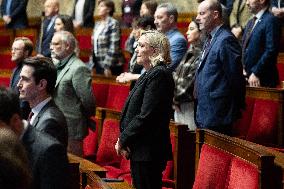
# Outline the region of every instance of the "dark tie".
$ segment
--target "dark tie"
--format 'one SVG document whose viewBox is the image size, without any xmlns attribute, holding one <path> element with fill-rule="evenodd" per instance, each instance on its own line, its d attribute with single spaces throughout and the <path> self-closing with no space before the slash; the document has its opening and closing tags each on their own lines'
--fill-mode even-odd
<svg viewBox="0 0 284 189">
<path fill-rule="evenodd" d="M 30 124 L 30 121 L 32 117 L 32 116 L 35 114 L 31 111 L 28 116 L 27 122 L 28 121 Z"/>
<path fill-rule="evenodd" d="M 244 65 L 244 60 L 245 50 L 246 48 L 251 34 L 257 18 L 255 15 L 248 23 L 246 30 L 246 31 L 245 35 L 243 39 L 242 52 L 242 62 Z"/>
<path fill-rule="evenodd" d="M 212 40 L 212 36 L 209 34 L 208 34 L 206 43 L 205 44 L 203 49 L 202 60 L 208 51 L 209 51 L 211 42 Z"/>
</svg>

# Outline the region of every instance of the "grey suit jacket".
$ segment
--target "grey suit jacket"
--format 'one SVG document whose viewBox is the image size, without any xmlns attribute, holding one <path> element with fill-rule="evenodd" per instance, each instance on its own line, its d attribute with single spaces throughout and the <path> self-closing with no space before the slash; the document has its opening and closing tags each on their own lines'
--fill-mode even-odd
<svg viewBox="0 0 284 189">
<path fill-rule="evenodd" d="M 68 162 L 66 148 L 61 144 L 54 138 L 50 136 L 43 132 L 38 131 L 29 125 L 22 139 L 23 144 L 27 152 L 28 157 L 33 176 L 33 189 L 66 189 L 70 187 L 69 184 L 70 183 L 69 179 Z"/>
<path fill-rule="evenodd" d="M 66 119 L 68 128 L 68 133 L 69 139 L 73 139 L 80 140 L 86 136 L 88 132 L 87 128 L 88 122 L 90 116 L 95 114 L 95 98 L 92 91 L 92 80 L 91 73 L 87 66 L 79 59 L 73 54 L 65 66 L 57 77 L 54 96 L 54 100 L 57 105 L 63 113 Z"/>
<path fill-rule="evenodd" d="M 49 134 L 55 138 L 67 147 L 68 139 L 68 134 L 67 125 L 65 117 L 58 107 L 56 105 L 53 100 L 51 100 L 44 106 L 34 120 L 33 125 L 37 130 L 43 131 Z"/>
</svg>

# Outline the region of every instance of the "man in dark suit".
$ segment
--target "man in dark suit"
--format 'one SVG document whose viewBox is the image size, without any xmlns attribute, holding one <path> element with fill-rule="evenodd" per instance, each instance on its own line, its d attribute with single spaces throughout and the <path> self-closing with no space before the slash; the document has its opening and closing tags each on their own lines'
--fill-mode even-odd
<svg viewBox="0 0 284 189">
<path fill-rule="evenodd" d="M 12 45 L 11 52 L 11 61 L 15 62 L 16 63 L 16 67 L 13 70 L 12 75 L 10 81 L 10 85 L 9 87 L 14 90 L 18 95 L 19 93 L 17 85 L 17 84 L 20 78 L 20 73 L 22 69 L 23 65 L 23 60 L 26 58 L 31 56 L 33 51 L 33 44 L 31 40 L 29 38 L 25 37 L 16 37 Z M 27 119 L 30 111 L 30 107 L 28 103 L 28 102 L 20 100 L 21 113 L 23 119 Z"/>
<path fill-rule="evenodd" d="M 7 28 L 16 29 L 25 28 L 28 26 L 28 22 L 26 10 L 28 0 L 2 0 L 1 9 L 1 14 Z"/>
<path fill-rule="evenodd" d="M 200 62 L 196 75 L 195 92 L 197 99 L 196 121 L 198 128 L 205 128 L 226 134 L 230 134 L 232 124 L 240 115 L 240 109 L 244 106 L 245 92 L 245 81 L 242 73 L 241 54 L 241 49 L 237 40 L 229 30 L 223 25 L 222 16 L 222 9 L 220 3 L 216 0 L 205 0 L 198 5 L 198 14 L 196 18 L 200 25 L 200 29 L 206 32 L 208 36 L 208 38 L 205 43 Z"/>
<path fill-rule="evenodd" d="M 52 39 L 54 32 L 55 32 L 54 28 L 55 20 L 59 12 L 59 1 L 57 0 L 46 0 L 44 4 L 45 13 L 44 11 L 45 17 L 41 25 L 41 32 L 40 30 L 39 38 L 37 44 L 37 50 L 38 54 L 42 55 L 46 57 L 51 57 L 50 47 L 50 43 Z"/>
<path fill-rule="evenodd" d="M 84 1 L 79 0 L 75 0 L 74 5 L 74 9 L 72 17 L 73 17 L 73 23 L 75 28 L 84 27 L 94 28 L 94 10 L 96 1 L 94 0 L 82 0 Z"/>
<path fill-rule="evenodd" d="M 67 147 L 68 139 L 67 124 L 65 118 L 63 114 L 55 104 L 52 99 L 51 95 L 54 91 L 57 74 L 56 69 L 52 62 L 49 58 L 41 57 L 31 57 L 33 58 L 28 58 L 23 61 L 23 66 L 22 70 L 20 74 L 20 79 L 17 85 L 19 89 L 20 95 L 20 99 L 27 101 L 32 109 L 31 111 L 31 115 L 28 120 L 31 125 L 40 131 L 44 131 L 55 138 Z"/>
<path fill-rule="evenodd" d="M 246 27 L 244 32 L 242 45 L 243 51 L 243 57 L 244 73 L 248 80 L 249 85 L 253 87 L 257 87 L 261 86 L 266 87 L 276 87 L 279 81 L 278 75 L 278 71 L 276 66 L 277 62 L 277 58 L 279 50 L 280 34 L 281 33 L 280 26 L 278 18 L 274 17 L 269 11 L 270 0 L 265 0 L 261 1 L 247 0 L 246 3 L 249 9 L 254 16 L 254 18 L 249 21 Z"/>
<path fill-rule="evenodd" d="M 22 142 L 27 152 L 28 156 L 30 169 L 32 170 L 33 182 L 32 188 L 41 189 L 56 189 L 69 188 L 68 183 L 70 183 L 69 177 L 68 166 L 68 161 L 67 157 L 66 148 L 54 138 L 50 136 L 43 132 L 38 131 L 33 127 L 28 124 L 25 120 L 22 120 L 20 116 L 19 99 L 17 95 L 11 91 L 4 88 L 0 88 L 0 127 L 5 127 L 10 129 L 16 133 L 16 134 Z"/>
</svg>

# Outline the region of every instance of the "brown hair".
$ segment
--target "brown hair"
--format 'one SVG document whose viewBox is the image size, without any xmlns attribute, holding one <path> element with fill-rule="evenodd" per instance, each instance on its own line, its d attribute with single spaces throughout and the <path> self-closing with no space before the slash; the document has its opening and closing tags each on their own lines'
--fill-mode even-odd
<svg viewBox="0 0 284 189">
<path fill-rule="evenodd" d="M 28 51 L 28 56 L 31 56 L 33 51 L 33 43 L 29 38 L 25 37 L 16 37 L 14 41 L 22 40 L 24 43 L 24 50 L 27 51 Z"/>
<path fill-rule="evenodd" d="M 113 16 L 113 14 L 115 11 L 115 5 L 113 1 L 111 0 L 99 0 L 98 3 L 98 4 L 102 3 L 106 4 L 104 5 L 110 9 L 109 16 Z"/>
</svg>

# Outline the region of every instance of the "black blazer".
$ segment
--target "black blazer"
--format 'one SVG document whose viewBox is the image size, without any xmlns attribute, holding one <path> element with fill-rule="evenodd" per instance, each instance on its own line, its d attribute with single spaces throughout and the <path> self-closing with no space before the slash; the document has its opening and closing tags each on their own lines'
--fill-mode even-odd
<svg viewBox="0 0 284 189">
<path fill-rule="evenodd" d="M 11 7 L 11 15 L 10 13 L 11 18 L 11 22 L 5 27 L 15 29 L 21 28 L 24 28 L 28 26 L 28 21 L 27 16 L 26 9 L 28 2 L 28 0 L 12 0 Z M 6 11 L 7 0 L 2 0 L 1 9 L 1 14 L 2 16 L 7 14 Z"/>
<path fill-rule="evenodd" d="M 25 146 L 29 160 L 30 166 L 32 170 L 33 178 L 33 189 L 62 189 L 69 188 L 69 181 L 68 162 L 66 148 L 61 144 L 54 138 L 50 136 L 43 132 L 38 131 L 29 125 L 22 139 L 23 145 Z"/>
<path fill-rule="evenodd" d="M 68 141 L 68 132 L 66 120 L 64 115 L 61 111 L 56 105 L 53 100 L 51 100 L 44 106 L 34 120 L 33 126 L 40 131 L 43 131 L 49 134 L 55 138 L 67 147 Z"/>
<path fill-rule="evenodd" d="M 83 25 L 81 26 L 85 27 L 89 27 L 93 28 L 94 26 L 94 15 L 93 17 L 94 13 L 95 3 L 97 1 L 93 0 L 85 0 L 83 12 Z M 75 7 L 78 0 L 75 0 L 73 14 L 72 16 L 74 20 L 75 17 Z"/>
<path fill-rule="evenodd" d="M 120 137 L 120 141 L 123 148 L 129 147 L 131 152 L 130 156 L 130 160 L 135 161 L 160 161 L 172 159 L 169 125 L 172 103 L 174 87 L 174 83 L 171 72 L 167 69 L 165 65 L 158 65 L 141 75 L 136 84 L 130 93 L 123 109 L 120 124 L 121 133 Z"/>
</svg>

